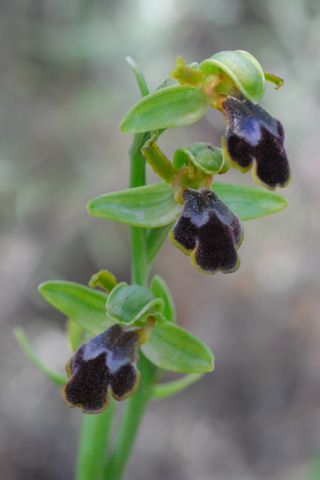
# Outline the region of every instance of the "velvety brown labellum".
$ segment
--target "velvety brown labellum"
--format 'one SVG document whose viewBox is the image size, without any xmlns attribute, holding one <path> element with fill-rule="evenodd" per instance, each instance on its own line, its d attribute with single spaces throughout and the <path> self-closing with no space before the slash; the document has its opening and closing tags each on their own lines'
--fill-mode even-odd
<svg viewBox="0 0 320 480">
<path fill-rule="evenodd" d="M 138 386 L 140 374 L 136 367 L 137 351 L 140 336 L 135 331 L 129 330 L 125 331 L 120 325 L 113 325 L 109 329 L 80 346 L 67 364 L 67 370 L 69 378 L 62 390 L 63 397 L 68 406 L 74 407 L 78 406 L 86 413 L 98 413 L 102 411 L 108 406 L 109 400 L 108 391 L 110 387 L 112 396 L 121 401 L 134 393 Z"/>
<path fill-rule="evenodd" d="M 287 185 L 290 179 L 290 169 L 286 153 L 284 147 L 284 130 L 280 122 L 271 116 L 258 105 L 254 104 L 244 97 L 236 98 L 229 96 L 222 104 L 223 111 L 227 126 L 227 130 L 223 142 L 223 151 L 227 160 L 234 166 L 242 171 L 246 171 L 250 169 L 255 160 L 254 178 L 268 188 L 273 189 L 278 186 L 283 187 Z"/>
<path fill-rule="evenodd" d="M 175 245 L 185 253 L 190 255 L 195 266 L 201 271 L 205 273 L 213 274 L 218 271 L 225 273 L 229 273 L 238 269 L 240 262 L 237 252 L 243 238 L 243 231 L 241 223 L 238 217 L 230 211 L 226 205 L 219 199 L 215 193 L 205 187 L 198 190 L 186 189 L 183 193 L 184 207 L 171 233 L 171 239 Z"/>
</svg>

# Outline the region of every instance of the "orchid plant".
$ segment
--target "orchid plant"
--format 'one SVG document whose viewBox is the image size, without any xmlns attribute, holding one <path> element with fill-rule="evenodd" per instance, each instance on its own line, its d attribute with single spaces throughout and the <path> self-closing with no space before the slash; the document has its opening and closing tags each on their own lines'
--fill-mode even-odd
<svg viewBox="0 0 320 480">
<path fill-rule="evenodd" d="M 177 324 L 173 299 L 165 280 L 158 275 L 149 278 L 150 269 L 167 236 L 175 246 L 190 258 L 195 268 L 206 274 L 235 272 L 240 266 L 239 249 L 244 237 L 243 222 L 279 211 L 286 206 L 286 200 L 273 190 L 287 185 L 291 174 L 284 146 L 284 131 L 282 125 L 257 104 L 264 94 L 266 80 L 273 82 L 277 90 L 283 82 L 280 78 L 264 71 L 256 59 L 248 51 L 221 51 L 201 63 L 188 64 L 179 56 L 171 75 L 151 94 L 143 74 L 131 57 L 127 60 L 137 80 L 142 96 L 123 118 L 120 127 L 124 134 L 134 134 L 130 155 L 130 189 L 108 193 L 88 201 L 88 212 L 94 216 L 128 224 L 131 230 L 132 268 L 132 283 L 119 282 L 109 270 L 101 270 L 92 276 L 87 286 L 65 281 L 48 281 L 39 286 L 39 291 L 48 302 L 66 315 L 66 331 L 73 353 L 66 366 L 67 375 L 53 371 L 38 358 L 21 329 L 15 329 L 16 337 L 28 356 L 54 381 L 62 386 L 62 398 L 67 406 L 80 408 L 84 415 L 76 472 L 76 480 L 117 480 L 122 478 L 145 408 L 151 399 L 176 394 L 214 368 L 214 357 L 208 345 Z M 210 106 L 221 111 L 226 123 L 226 132 L 219 147 L 203 142 L 178 147 L 170 160 L 161 150 L 158 144 L 166 129 L 192 124 L 204 116 Z M 232 166 L 245 173 L 253 167 L 253 178 L 264 188 L 223 183 L 219 179 Z M 110 433 L 117 402 L 126 399 L 126 403 L 115 438 Z M 159 182 L 146 185 L 146 167 L 148 163 L 160 178 Z M 177 380 L 163 384 L 161 378 L 165 370 L 184 374 Z"/>
</svg>

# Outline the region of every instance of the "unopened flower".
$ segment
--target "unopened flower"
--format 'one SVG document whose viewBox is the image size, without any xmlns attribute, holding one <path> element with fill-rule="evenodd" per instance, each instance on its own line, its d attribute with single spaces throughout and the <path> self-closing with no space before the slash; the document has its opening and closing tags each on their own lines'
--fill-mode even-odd
<svg viewBox="0 0 320 480">
<path fill-rule="evenodd" d="M 137 350 L 140 338 L 138 333 L 133 330 L 124 330 L 121 326 L 116 324 L 111 327 L 101 334 L 93 338 L 79 347 L 69 361 L 66 367 L 69 379 L 62 388 L 62 395 L 66 404 L 71 407 L 80 407 L 84 413 L 99 413 L 106 409 L 109 403 L 109 387 L 113 397 L 118 400 L 122 400 L 132 395 L 138 388 L 140 377 L 140 373 L 137 369 L 136 363 L 137 359 Z"/>
<path fill-rule="evenodd" d="M 271 116 L 263 109 L 258 105 L 253 103 L 242 95 L 237 98 L 228 95 L 221 103 L 221 108 L 225 118 L 227 126 L 227 130 L 223 140 L 223 152 L 227 161 L 237 168 L 244 172 L 249 170 L 255 160 L 253 175 L 257 181 L 268 188 L 273 189 L 278 186 L 283 187 L 287 185 L 290 179 L 290 169 L 284 146 L 284 130 L 280 122 Z"/>
<path fill-rule="evenodd" d="M 171 241 L 181 250 L 186 254 L 191 256 L 192 263 L 201 271 L 205 273 L 213 274 L 220 270 L 224 273 L 229 273 L 233 272 L 239 268 L 240 262 L 237 250 L 241 244 L 243 237 L 243 231 L 241 223 L 239 219 L 217 196 L 214 192 L 207 188 L 203 188 L 196 190 L 188 188 L 182 194 L 184 203 L 183 210 L 170 233 Z"/>
</svg>

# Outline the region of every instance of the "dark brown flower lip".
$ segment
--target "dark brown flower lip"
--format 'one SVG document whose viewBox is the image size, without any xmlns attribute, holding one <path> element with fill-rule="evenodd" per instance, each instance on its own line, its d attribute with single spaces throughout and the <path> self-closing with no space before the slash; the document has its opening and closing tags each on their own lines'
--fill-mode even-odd
<svg viewBox="0 0 320 480">
<path fill-rule="evenodd" d="M 202 188 L 198 190 L 186 189 L 183 193 L 184 206 L 182 212 L 170 233 L 171 242 L 186 254 L 191 256 L 191 261 L 197 269 L 204 273 L 213 274 L 219 271 L 227 274 L 239 269 L 240 261 L 237 251 L 243 239 L 243 231 L 241 223 L 239 219 L 217 196 L 212 190 L 206 188 Z"/>
<path fill-rule="evenodd" d="M 67 364 L 67 371 L 69 378 L 62 389 L 62 395 L 66 404 L 71 407 L 80 407 L 84 413 L 99 413 L 106 409 L 109 403 L 109 388 L 113 397 L 118 400 L 122 400 L 133 394 L 138 389 L 140 374 L 136 366 L 138 345 L 140 340 L 139 334 L 133 330 L 125 330 L 119 325 L 113 325 L 103 333 L 93 338 L 79 347 Z"/>
<path fill-rule="evenodd" d="M 222 109 L 225 119 L 227 127 L 226 133 L 222 141 L 223 153 L 229 163 L 243 172 L 249 171 L 255 161 L 253 173 L 254 178 L 264 186 L 270 189 L 274 189 L 277 187 L 284 187 L 289 183 L 291 176 L 289 164 L 284 146 L 284 130 L 282 124 L 258 105 L 253 103 L 241 95 L 239 98 L 228 96 L 222 103 Z"/>
</svg>

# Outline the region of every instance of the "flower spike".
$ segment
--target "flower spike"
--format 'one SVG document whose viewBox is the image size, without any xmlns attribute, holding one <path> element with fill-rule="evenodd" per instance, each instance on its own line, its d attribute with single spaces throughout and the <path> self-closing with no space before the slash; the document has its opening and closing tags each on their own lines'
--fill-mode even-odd
<svg viewBox="0 0 320 480">
<path fill-rule="evenodd" d="M 203 273 L 213 274 L 219 271 L 227 274 L 239 269 L 240 261 L 237 251 L 241 244 L 243 237 L 243 231 L 241 223 L 238 217 L 219 199 L 215 193 L 205 187 L 198 190 L 187 189 L 182 193 L 184 204 L 183 210 L 170 233 L 170 238 L 174 245 L 176 246 L 186 254 L 191 256 L 192 263 Z"/>
<path fill-rule="evenodd" d="M 84 413 L 99 413 L 105 410 L 109 403 L 109 396 L 108 391 L 110 387 L 112 396 L 118 400 L 122 400 L 132 395 L 138 388 L 141 373 L 136 368 L 137 350 L 140 340 L 139 333 L 133 330 L 125 330 L 119 325 L 113 325 L 109 329 L 80 346 L 69 361 L 66 368 L 69 379 L 62 388 L 62 395 L 66 404 L 71 407 L 80 407 Z"/>
</svg>

